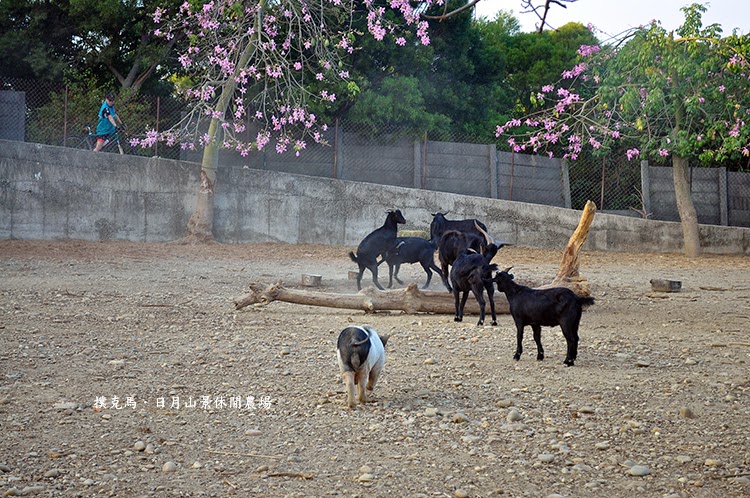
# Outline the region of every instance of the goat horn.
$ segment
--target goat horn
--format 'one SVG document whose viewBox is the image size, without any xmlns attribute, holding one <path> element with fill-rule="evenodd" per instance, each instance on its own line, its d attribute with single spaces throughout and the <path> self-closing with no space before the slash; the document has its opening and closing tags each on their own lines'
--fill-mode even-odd
<svg viewBox="0 0 750 498">
<path fill-rule="evenodd" d="M 477 220 L 475 220 L 474 223 L 477 230 L 485 237 L 486 243 L 488 245 L 492 243 L 493 243 L 493 241 L 487 232 L 480 227 Z"/>
<path fill-rule="evenodd" d="M 510 267 L 508 267 L 501 271 L 506 273 L 508 272 L 513 268 L 512 266 Z"/>
</svg>

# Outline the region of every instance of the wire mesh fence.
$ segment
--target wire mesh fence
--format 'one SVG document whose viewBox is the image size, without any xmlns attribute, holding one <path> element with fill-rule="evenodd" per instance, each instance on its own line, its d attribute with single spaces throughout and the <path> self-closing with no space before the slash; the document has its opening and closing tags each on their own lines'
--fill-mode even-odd
<svg viewBox="0 0 750 498">
<path fill-rule="evenodd" d="M 221 166 L 238 166 L 472 195 L 581 209 L 592 199 L 603 212 L 671 220 L 676 219 L 676 208 L 665 209 L 673 200 L 664 201 L 664 181 L 658 189 L 644 192 L 644 180 L 649 174 L 637 160 L 629 161 L 623 153 L 614 152 L 604 157 L 582 154 L 578 160 L 569 162 L 537 156 L 523 156 L 501 151 L 489 139 L 458 132 L 431 133 L 393 125 L 376 126 L 337 120 L 325 134 L 326 145 L 310 144 L 297 155 L 291 153 L 277 154 L 272 147 L 243 156 L 231 151 L 221 151 Z M 6 121 L 17 124 L 10 138 L 30 142 L 70 147 L 83 147 L 88 126 L 94 126 L 105 91 L 0 77 L 0 90 L 24 94 L 22 119 Z M 716 168 L 692 167 L 693 190 L 701 222 L 750 226 L 750 175 L 747 166 L 738 166 L 717 172 L 716 180 L 704 181 L 705 170 Z M 148 130 L 167 130 L 179 122 L 185 111 L 184 104 L 175 98 L 138 93 L 118 99 L 116 105 L 121 119 L 128 124 L 128 133 L 138 137 Z M 201 153 L 155 143 L 151 148 L 132 147 L 130 154 L 199 161 Z M 650 202 L 655 195 L 660 202 Z"/>
</svg>

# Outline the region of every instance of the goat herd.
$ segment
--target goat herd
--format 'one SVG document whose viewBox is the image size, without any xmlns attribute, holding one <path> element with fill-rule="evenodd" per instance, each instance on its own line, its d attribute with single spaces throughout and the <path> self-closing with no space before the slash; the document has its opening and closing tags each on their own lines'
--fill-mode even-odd
<svg viewBox="0 0 750 498">
<path fill-rule="evenodd" d="M 537 347 L 537 360 L 544 360 L 544 352 L 541 341 L 541 326 L 560 326 L 567 344 L 565 366 L 573 366 L 576 359 L 579 339 L 578 330 L 583 308 L 594 303 L 593 297 L 580 297 L 568 288 L 534 289 L 515 283 L 509 267 L 501 272 L 492 260 L 505 244 L 493 241 L 483 223 L 475 219 L 449 220 L 440 212 L 433 214 L 429 240 L 418 237 L 397 237 L 397 225 L 407 223 L 400 210 L 388 211 L 384 225 L 365 236 L 359 245 L 356 254 L 350 251 L 349 256 L 358 265 L 357 288 L 361 291 L 361 280 L 365 269 L 370 269 L 375 287 L 384 290 L 378 281 L 378 266 L 385 261 L 389 267 L 389 288 L 394 278 L 400 283 L 398 272 L 402 263 L 420 263 L 427 274 L 427 281 L 423 288 L 429 287 L 433 271 L 439 274 L 447 290 L 453 293 L 455 304 L 455 322 L 461 322 L 469 291 L 473 293 L 479 304 L 480 314 L 478 325 L 483 325 L 485 317 L 485 289 L 489 300 L 493 326 L 497 325 L 494 297 L 494 286 L 506 295 L 517 332 L 517 348 L 513 359 L 521 360 L 524 327 L 530 324 Z M 343 330 L 338 338 L 337 350 L 339 366 L 347 389 L 349 407 L 354 407 L 355 385 L 360 403 L 366 402 L 365 382 L 369 391 L 374 387 L 385 361 L 386 336 L 381 338 L 373 328 L 368 326 L 352 326 Z M 440 268 L 435 265 L 434 254 L 437 249 Z"/>
</svg>

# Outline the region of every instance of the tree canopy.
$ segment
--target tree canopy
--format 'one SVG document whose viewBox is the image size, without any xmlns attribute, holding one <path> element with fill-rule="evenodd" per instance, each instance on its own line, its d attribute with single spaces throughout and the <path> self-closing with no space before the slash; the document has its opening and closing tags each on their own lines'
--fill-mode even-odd
<svg viewBox="0 0 750 498">
<path fill-rule="evenodd" d="M 579 48 L 579 63 L 562 73 L 562 81 L 542 86 L 536 96 L 541 108 L 520 119 L 513 119 L 497 127 L 497 136 L 510 135 L 507 142 L 514 150 L 538 153 L 544 151 L 551 155 L 561 149 L 565 158 L 577 159 L 585 146 L 604 154 L 616 143 L 624 143 L 629 160 L 642 157 L 664 162 L 671 158 L 678 209 L 683 227 L 686 254 L 694 256 L 700 253 L 700 244 L 696 213 L 690 191 L 687 163 L 691 159 L 714 165 L 747 159 L 750 154 L 750 94 L 747 90 L 750 77 L 750 36 L 734 34 L 722 39 L 719 25 L 702 26 L 702 15 L 707 9 L 698 3 L 683 8 L 686 22 L 675 32 L 667 31 L 657 22 L 635 30 L 615 46 L 585 45 Z"/>
</svg>

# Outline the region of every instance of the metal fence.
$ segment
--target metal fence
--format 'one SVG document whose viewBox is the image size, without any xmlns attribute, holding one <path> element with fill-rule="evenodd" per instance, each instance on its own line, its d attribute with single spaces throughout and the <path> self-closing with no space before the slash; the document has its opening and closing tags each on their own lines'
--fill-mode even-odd
<svg viewBox="0 0 750 498">
<path fill-rule="evenodd" d="M 464 133 L 432 134 L 394 126 L 371 127 L 338 120 L 326 134 L 328 146 L 310 145 L 297 156 L 291 153 L 278 155 L 271 146 L 243 157 L 231 151 L 220 152 L 220 164 L 441 191 L 582 209 L 587 200 L 594 200 L 600 211 L 661 219 L 674 219 L 676 211 L 667 212 L 653 192 L 643 192 L 644 171 L 639 161 L 628 161 L 624 153 L 613 153 L 603 158 L 584 154 L 578 160 L 569 162 L 538 156 L 522 155 L 495 149 L 499 145 Z M 23 95 L 23 119 L 14 119 L 0 101 L 0 137 L 45 144 L 69 146 L 78 142 L 85 125 L 95 123 L 103 92 L 82 90 L 69 86 L 58 86 L 35 81 L 0 78 L 0 90 Z M 179 121 L 184 109 L 183 104 L 173 98 L 140 94 L 117 101 L 118 111 L 131 133 L 143 133 L 146 129 L 166 130 Z M 743 179 L 750 174 L 739 168 L 725 174 L 728 185 L 724 198 L 728 210 L 737 212 L 719 219 L 733 225 L 750 226 L 745 215 L 736 213 L 750 208 L 750 183 Z M 140 155 L 200 161 L 200 151 L 189 152 L 156 144 L 153 148 L 135 150 Z M 711 215 L 702 216 L 705 222 L 712 223 L 720 209 L 711 207 Z M 8 136 L 8 123 L 17 128 Z M 701 195 L 702 186 L 697 185 L 693 192 Z M 721 192 L 708 197 L 722 198 Z M 651 204 L 663 207 L 650 210 Z M 691 168 L 699 172 L 708 168 Z"/>
</svg>

